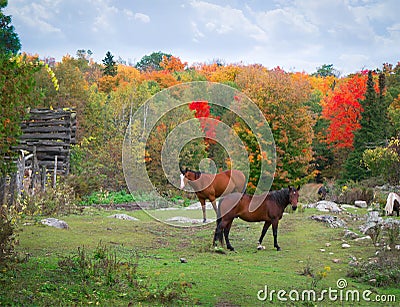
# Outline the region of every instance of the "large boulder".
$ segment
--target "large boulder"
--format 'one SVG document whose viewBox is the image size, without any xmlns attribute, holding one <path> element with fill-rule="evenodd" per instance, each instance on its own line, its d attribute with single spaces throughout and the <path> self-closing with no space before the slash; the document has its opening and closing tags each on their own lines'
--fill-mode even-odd
<svg viewBox="0 0 400 307">
<path fill-rule="evenodd" d="M 321 201 L 317 202 L 316 207 L 319 211 L 327 212 L 340 213 L 342 210 L 335 202 L 323 200 L 324 201 Z"/>
<path fill-rule="evenodd" d="M 65 221 L 54 218 L 45 218 L 47 219 L 42 219 L 41 222 L 44 226 L 45 225 L 61 229 L 69 229 L 69 227 L 67 223 Z"/>
</svg>

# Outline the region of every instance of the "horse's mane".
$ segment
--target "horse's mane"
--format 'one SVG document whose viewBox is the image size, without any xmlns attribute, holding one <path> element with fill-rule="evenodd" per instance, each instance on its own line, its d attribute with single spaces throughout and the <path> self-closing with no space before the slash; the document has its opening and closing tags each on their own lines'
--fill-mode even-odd
<svg viewBox="0 0 400 307">
<path fill-rule="evenodd" d="M 277 190 L 269 192 L 267 197 L 275 201 L 275 202 L 281 206 L 285 206 L 288 205 L 289 201 L 289 189 L 287 188 L 283 188 L 285 189 Z"/>
</svg>

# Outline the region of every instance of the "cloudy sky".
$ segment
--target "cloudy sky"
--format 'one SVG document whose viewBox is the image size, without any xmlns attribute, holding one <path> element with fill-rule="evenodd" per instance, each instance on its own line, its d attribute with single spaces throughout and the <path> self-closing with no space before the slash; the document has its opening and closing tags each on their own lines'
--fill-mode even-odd
<svg viewBox="0 0 400 307">
<path fill-rule="evenodd" d="M 9 0 L 4 13 L 12 16 L 12 23 L 20 38 L 23 51 L 43 57 L 55 57 L 58 62 L 66 53 L 75 56 L 78 49 L 92 50 L 95 61 L 100 62 L 109 50 L 116 59 L 120 57 L 130 63 L 136 63 L 144 56 L 156 51 L 169 53 L 191 64 L 197 62 L 210 62 L 216 58 L 226 63 L 261 64 L 269 68 L 279 66 L 288 71 L 303 71 L 311 73 L 324 64 L 331 64 L 344 75 L 364 69 L 381 68 L 384 62 L 395 64 L 400 60 L 400 1 L 395 0 L 200 0 Z"/>
</svg>

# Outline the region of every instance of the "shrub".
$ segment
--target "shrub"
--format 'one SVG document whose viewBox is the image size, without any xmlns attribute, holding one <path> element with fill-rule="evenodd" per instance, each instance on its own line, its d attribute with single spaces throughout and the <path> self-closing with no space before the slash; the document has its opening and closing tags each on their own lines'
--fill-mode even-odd
<svg viewBox="0 0 400 307">
<path fill-rule="evenodd" d="M 50 187 L 46 187 L 45 191 L 39 191 L 34 195 L 30 196 L 26 196 L 24 200 L 26 207 L 25 214 L 30 215 L 46 215 L 44 216 L 53 215 L 64 215 L 76 212 L 78 208 L 74 190 L 71 186 L 66 183 L 61 181 L 56 184 L 58 185 L 54 188 Z"/>
<path fill-rule="evenodd" d="M 14 251 L 15 247 L 18 243 L 17 236 L 17 223 L 20 218 L 22 210 L 19 205 L 6 206 L 5 204 L 0 207 L 0 266 L 3 266 L 6 262 L 6 261 L 14 256 Z"/>
<path fill-rule="evenodd" d="M 350 181 L 343 185 L 334 185 L 328 189 L 331 196 L 332 201 L 340 203 L 353 204 L 357 200 L 364 200 L 369 204 L 373 201 L 374 197 L 374 192 L 372 188 L 367 188 L 353 181 Z"/>
<path fill-rule="evenodd" d="M 372 284 L 379 287 L 386 286 L 397 286 L 400 282 L 400 252 L 397 250 L 392 250 L 390 251 L 383 251 L 378 254 L 378 257 L 376 257 L 366 260 L 358 265 L 353 267 L 349 270 L 347 275 L 350 277 L 356 278 L 358 281 L 365 282 Z"/>
</svg>

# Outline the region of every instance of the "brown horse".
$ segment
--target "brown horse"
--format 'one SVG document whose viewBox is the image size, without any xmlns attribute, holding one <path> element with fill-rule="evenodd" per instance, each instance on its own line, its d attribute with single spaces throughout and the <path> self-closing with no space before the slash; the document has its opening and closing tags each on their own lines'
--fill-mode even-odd
<svg viewBox="0 0 400 307">
<path fill-rule="evenodd" d="M 274 241 L 274 246 L 279 252 L 280 248 L 277 239 L 278 222 L 282 217 L 284 211 L 288 204 L 292 204 L 292 209 L 296 211 L 299 194 L 299 188 L 290 187 L 280 190 L 253 196 L 246 194 L 235 193 L 225 196 L 219 204 L 218 213 L 217 225 L 214 236 L 213 245 L 216 246 L 216 239 L 223 245 L 223 234 L 225 237 L 226 245 L 229 250 L 233 251 L 234 249 L 229 240 L 229 233 L 233 220 L 238 217 L 247 222 L 256 222 L 265 221 L 258 243 L 258 249 L 264 249 L 265 247 L 261 246 L 262 241 L 270 225 L 272 224 Z"/>
<path fill-rule="evenodd" d="M 229 170 L 216 174 L 209 174 L 196 171 L 192 171 L 187 169 L 183 170 L 181 167 L 181 190 L 188 183 L 194 190 L 201 204 L 203 215 L 203 222 L 206 222 L 206 210 L 205 203 L 206 199 L 210 200 L 216 213 L 217 211 L 216 198 L 226 195 L 233 192 L 237 192 L 244 193 L 247 184 L 245 175 L 240 170 Z"/>
</svg>

